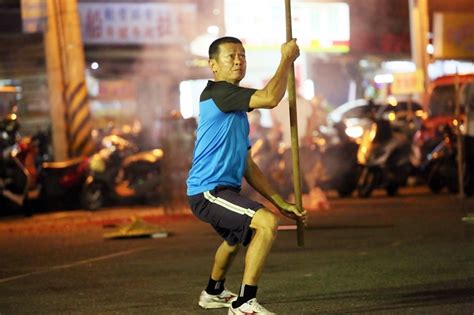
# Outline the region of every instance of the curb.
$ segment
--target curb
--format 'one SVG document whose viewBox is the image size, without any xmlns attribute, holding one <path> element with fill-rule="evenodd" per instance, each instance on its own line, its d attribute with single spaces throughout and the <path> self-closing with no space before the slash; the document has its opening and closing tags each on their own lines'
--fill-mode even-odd
<svg viewBox="0 0 474 315">
<path fill-rule="evenodd" d="M 79 210 L 61 211 L 46 213 L 36 214 L 30 217 L 9 217 L 0 219 L 0 235 L 9 234 L 14 234 L 50 232 L 61 232 L 75 230 L 84 230 L 115 226 L 131 222 L 133 218 L 140 218 L 151 223 L 158 223 L 171 222 L 189 219 L 193 217 L 191 211 L 185 208 L 180 208 L 169 210 L 162 207 L 129 207 L 127 208 L 117 208 L 94 211 Z"/>
</svg>

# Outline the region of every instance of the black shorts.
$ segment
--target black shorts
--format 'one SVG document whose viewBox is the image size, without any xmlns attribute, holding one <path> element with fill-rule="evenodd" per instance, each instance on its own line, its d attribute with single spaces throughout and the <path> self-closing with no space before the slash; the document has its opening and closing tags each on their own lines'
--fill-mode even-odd
<svg viewBox="0 0 474 315">
<path fill-rule="evenodd" d="M 209 223 L 221 237 L 225 239 L 228 244 L 232 246 L 240 243 L 245 246 L 249 244 L 253 232 L 250 226 L 251 221 L 256 211 L 264 207 L 263 205 L 247 198 L 239 194 L 240 188 L 217 186 L 215 189 L 188 197 L 189 204 L 194 215 L 203 221 Z"/>
</svg>

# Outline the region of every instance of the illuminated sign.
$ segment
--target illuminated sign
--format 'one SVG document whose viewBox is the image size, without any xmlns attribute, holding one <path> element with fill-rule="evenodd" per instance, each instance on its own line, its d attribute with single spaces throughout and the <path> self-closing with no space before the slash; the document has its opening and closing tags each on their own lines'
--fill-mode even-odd
<svg viewBox="0 0 474 315">
<path fill-rule="evenodd" d="M 300 48 L 307 51 L 344 53 L 349 51 L 350 33 L 350 26 L 349 7 L 347 3 L 315 3 L 292 1 L 292 25 L 293 37 L 297 38 Z M 286 24 L 284 1 L 264 0 L 255 1 L 249 0 L 224 0 L 226 35 L 237 37 L 244 41 L 246 47 L 259 49 L 272 48 L 279 48 L 282 43 L 286 41 Z"/>
<path fill-rule="evenodd" d="M 196 23 L 196 5 L 188 3 L 178 3 L 174 4 L 168 3 L 79 3 L 79 9 L 81 21 L 81 30 L 84 43 L 91 44 L 177 44 L 188 41 L 188 38 L 193 34 Z"/>
<path fill-rule="evenodd" d="M 24 33 L 31 33 L 42 32 L 46 29 L 47 13 L 47 5 L 46 0 L 21 0 L 21 5 L 22 27 Z"/>
<path fill-rule="evenodd" d="M 391 88 L 391 93 L 398 95 L 407 95 L 419 93 L 424 93 L 424 87 L 423 72 L 420 70 L 416 70 L 415 72 L 399 73 L 393 73 L 393 80 Z"/>
</svg>

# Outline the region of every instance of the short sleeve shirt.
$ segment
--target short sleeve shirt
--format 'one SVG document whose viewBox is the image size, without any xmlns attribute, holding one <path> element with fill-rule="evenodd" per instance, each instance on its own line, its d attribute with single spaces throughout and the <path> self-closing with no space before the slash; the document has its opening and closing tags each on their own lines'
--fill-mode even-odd
<svg viewBox="0 0 474 315">
<path fill-rule="evenodd" d="M 251 110 L 249 107 L 250 99 L 256 90 L 242 87 L 223 81 L 209 81 L 200 98 L 200 112 L 195 145 L 193 155 L 193 161 L 187 181 L 187 195 L 194 195 L 211 190 L 218 186 L 225 186 L 240 187 L 246 167 L 248 149 L 250 148 L 249 133 L 249 125 L 246 113 Z"/>
</svg>

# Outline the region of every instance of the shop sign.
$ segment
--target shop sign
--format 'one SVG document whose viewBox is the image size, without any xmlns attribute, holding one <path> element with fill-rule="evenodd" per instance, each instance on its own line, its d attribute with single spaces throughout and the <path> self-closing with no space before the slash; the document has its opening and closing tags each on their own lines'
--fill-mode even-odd
<svg viewBox="0 0 474 315">
<path fill-rule="evenodd" d="M 424 93 L 423 76 L 423 72 L 420 70 L 414 72 L 404 73 L 393 73 L 393 81 L 391 85 L 391 93 L 395 95 L 407 95 L 420 93 Z"/>
<path fill-rule="evenodd" d="M 103 100 L 126 100 L 124 99 L 132 100 L 136 100 L 136 89 L 135 85 L 132 81 L 124 80 L 99 80 L 99 90 L 97 98 Z"/>
<path fill-rule="evenodd" d="M 45 31 L 46 27 L 47 15 L 47 5 L 46 0 L 21 0 L 21 7 L 22 27 L 24 33 L 34 33 L 41 32 Z"/>
<path fill-rule="evenodd" d="M 349 4 L 340 2 L 322 3 L 292 1 L 292 23 L 293 37 L 297 38 L 299 46 L 304 51 L 345 53 L 349 51 L 350 31 L 350 23 Z M 246 48 L 257 49 L 279 48 L 282 43 L 286 41 L 286 22 L 284 1 L 264 0 L 255 1 L 251 0 L 224 0 L 225 16 L 225 25 L 227 34 L 242 39 Z"/>
<path fill-rule="evenodd" d="M 79 3 L 79 9 L 82 35 L 84 43 L 89 44 L 178 44 L 188 40 L 192 35 L 194 31 L 196 23 L 196 5 L 189 3 L 111 3 L 107 2 L 99 3 L 96 2 L 92 3 Z"/>
<path fill-rule="evenodd" d="M 444 59 L 474 59 L 474 13 L 434 13 L 434 21 L 433 30 L 434 36 L 434 54 L 435 58 Z"/>
</svg>

